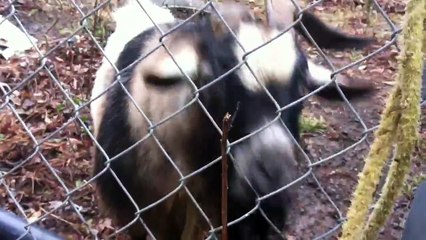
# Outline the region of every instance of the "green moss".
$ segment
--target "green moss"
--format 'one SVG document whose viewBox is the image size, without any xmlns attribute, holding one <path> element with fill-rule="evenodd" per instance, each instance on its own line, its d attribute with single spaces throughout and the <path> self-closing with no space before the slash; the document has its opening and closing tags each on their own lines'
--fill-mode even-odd
<svg viewBox="0 0 426 240">
<path fill-rule="evenodd" d="M 421 174 L 415 175 L 410 178 L 409 181 L 404 181 L 403 187 L 401 191 L 406 197 L 410 199 L 414 197 L 414 192 L 416 187 L 417 188 L 425 179 L 426 181 L 426 174 L 422 173 Z"/>
<path fill-rule="evenodd" d="M 401 54 L 397 83 L 391 95 L 382 117 L 379 128 L 376 133 L 376 138 L 373 144 L 360 177 L 358 185 L 354 193 L 352 204 L 348 212 L 348 221 L 344 224 L 342 238 L 346 240 L 353 239 L 377 239 L 377 233 L 384 224 L 393 209 L 393 204 L 400 192 L 405 178 L 410 168 L 411 156 L 418 137 L 418 127 L 420 116 L 420 106 L 421 72 L 423 68 L 423 60 L 422 47 L 424 36 L 423 24 L 426 13 L 426 0 L 413 0 L 408 3 L 405 19 L 406 19 L 402 36 L 403 50 Z M 373 194 L 376 189 L 384 165 L 390 153 L 391 147 L 395 142 L 397 147 L 396 158 L 392 163 L 380 197 L 366 225 L 365 221 L 368 213 L 368 208 L 372 202 Z"/>
<path fill-rule="evenodd" d="M 404 181 L 411 167 L 411 156 L 415 147 L 418 138 L 420 114 L 420 94 L 423 63 L 423 58 L 422 49 L 424 28 L 423 23 L 426 13 L 426 0 L 412 0 L 407 5 L 406 18 L 402 34 L 403 40 L 403 49 L 401 55 L 397 81 L 401 89 L 400 116 L 398 128 L 396 134 L 396 142 L 397 150 L 395 159 L 391 164 L 389 172 L 384 185 L 379 199 L 369 219 L 364 235 L 364 239 L 376 239 L 379 231 L 393 210 L 393 204 L 399 195 L 404 184 Z"/>
<path fill-rule="evenodd" d="M 378 184 L 382 173 L 382 170 L 392 150 L 392 141 L 395 136 L 398 119 L 398 115 L 395 107 L 398 103 L 400 99 L 400 91 L 397 87 L 392 93 L 390 97 L 387 105 L 382 115 L 379 128 L 375 133 L 375 138 L 370 151 L 365 161 L 365 164 L 363 170 L 359 176 L 359 181 L 354 193 L 350 208 L 349 209 L 347 215 L 348 221 L 343 226 L 342 240 L 346 240 L 359 239 L 362 233 L 367 218 L 369 206 L 373 203 L 373 195 L 376 190 Z"/>
<path fill-rule="evenodd" d="M 310 116 L 303 116 L 300 121 L 299 124 L 300 128 L 302 133 L 320 133 L 324 132 L 327 128 L 327 125 L 325 121 L 321 116 L 318 118 Z"/>
</svg>

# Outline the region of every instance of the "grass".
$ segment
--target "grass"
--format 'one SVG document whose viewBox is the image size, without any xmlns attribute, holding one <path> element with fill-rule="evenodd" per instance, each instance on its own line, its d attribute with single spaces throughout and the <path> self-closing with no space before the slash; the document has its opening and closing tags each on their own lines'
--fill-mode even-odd
<svg viewBox="0 0 426 240">
<path fill-rule="evenodd" d="M 402 193 L 410 199 L 412 199 L 414 196 L 415 189 L 425 180 L 426 180 L 426 174 L 424 173 L 420 173 L 420 174 L 410 177 L 410 180 L 406 180 L 402 189 Z"/>
<path fill-rule="evenodd" d="M 327 129 L 327 125 L 325 121 L 321 116 L 318 118 L 316 117 L 303 115 L 299 123 L 299 124 L 302 134 L 305 133 L 322 133 Z"/>
<path fill-rule="evenodd" d="M 408 179 L 405 180 L 404 185 L 402 190 L 402 194 L 406 196 L 411 200 L 414 196 L 415 189 L 425 180 L 426 180 L 426 173 L 420 172 L 420 173 L 413 175 L 413 174 L 408 176 Z M 426 151 L 426 139 L 421 136 L 420 137 L 419 141 L 418 139 L 417 148 L 419 148 L 415 151 L 419 153 L 419 158 L 424 160 L 426 155 L 424 154 Z M 416 163 L 411 163 L 414 164 Z"/>
<path fill-rule="evenodd" d="M 91 14 L 86 20 L 86 26 L 87 28 L 99 42 L 101 45 L 105 45 L 106 40 L 110 33 L 111 13 L 113 7 L 117 5 L 117 0 L 112 0 L 111 2 L 105 5 L 101 8 Z M 54 20 L 51 28 L 54 28 L 58 21 L 61 17 L 60 13 L 68 14 L 76 16 L 76 19 L 71 26 L 64 27 L 59 29 L 61 35 L 67 36 L 73 33 L 76 29 L 80 27 L 78 20 L 81 20 L 82 16 L 78 12 L 76 7 L 68 0 L 47 0 L 44 4 L 40 4 L 44 10 L 48 12 Z M 85 7 L 82 8 L 82 11 L 87 13 L 91 11 L 104 2 L 100 0 L 94 0 L 96 1 L 86 2 Z M 34 11 L 40 11 L 35 9 Z"/>
</svg>

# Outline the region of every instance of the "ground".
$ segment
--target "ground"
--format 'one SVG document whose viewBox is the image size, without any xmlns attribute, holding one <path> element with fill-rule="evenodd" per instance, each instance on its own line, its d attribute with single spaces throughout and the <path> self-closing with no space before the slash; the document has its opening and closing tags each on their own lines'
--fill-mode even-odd
<svg viewBox="0 0 426 240">
<path fill-rule="evenodd" d="M 100 217 L 90 181 L 91 158 L 91 148 L 93 144 L 87 131 L 91 123 L 86 102 L 90 95 L 94 74 L 100 62 L 101 54 L 84 30 L 77 33 L 80 37 L 63 43 L 71 32 L 79 27 L 79 21 L 83 17 L 70 4 L 52 5 L 41 4 L 41 1 L 21 1 L 15 2 L 17 15 L 29 32 L 39 39 L 40 53 L 50 53 L 42 62 L 38 60 L 39 54 L 33 51 L 26 56 L 8 60 L 0 59 L 0 81 L 6 83 L 14 90 L 10 98 L 10 105 L 3 107 L 5 98 L 1 94 L 0 109 L 0 174 L 5 174 L 0 180 L 0 206 L 21 215 L 32 221 L 49 212 L 47 217 L 37 223 L 69 239 L 92 239 L 89 230 L 101 237 L 111 233 L 114 229 L 109 220 Z M 369 131 L 363 135 L 365 130 L 347 104 L 340 102 L 330 102 L 313 95 L 306 103 L 304 112 L 307 120 L 303 137 L 304 148 L 313 163 L 326 158 L 355 144 L 356 146 L 312 168 L 316 178 L 308 177 L 298 189 L 298 197 L 289 227 L 288 239 L 312 239 L 333 229 L 344 217 L 357 181 L 357 173 L 361 170 L 373 138 L 373 129 L 379 122 L 381 113 L 395 78 L 397 50 L 393 47 L 379 53 L 372 58 L 345 72 L 348 76 L 373 82 L 376 89 L 364 98 L 349 101 Z M 376 50 L 390 39 L 391 33 L 382 17 L 373 14 L 371 25 L 366 25 L 366 15 L 361 6 L 362 2 L 347 0 L 327 1 L 315 8 L 316 13 L 329 23 L 351 34 L 373 36 L 378 39 L 378 43 L 362 51 L 327 52 L 335 66 L 341 67 Z M 381 233 L 380 239 L 399 239 L 415 185 L 422 179 L 425 168 L 424 160 L 425 144 L 422 140 L 414 153 L 412 171 L 401 196 L 395 205 L 394 212 Z M 380 0 L 380 4 L 393 21 L 399 24 L 404 11 L 404 2 Z M 5 1 L 0 1 L 0 13 L 6 15 L 9 10 Z M 94 30 L 96 36 L 102 38 L 107 32 L 98 28 Z M 424 139 L 426 122 L 423 116 L 420 130 Z M 305 43 L 305 50 L 315 56 L 315 51 Z M 340 229 L 331 234 L 331 239 L 337 239 Z M 94 7 L 87 5 L 82 9 L 86 12 Z M 64 3 L 68 1 L 51 1 Z"/>
</svg>

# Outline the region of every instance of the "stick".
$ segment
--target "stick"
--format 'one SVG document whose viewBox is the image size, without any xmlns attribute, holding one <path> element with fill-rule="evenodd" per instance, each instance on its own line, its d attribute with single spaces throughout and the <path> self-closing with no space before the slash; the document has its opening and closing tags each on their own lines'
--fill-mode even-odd
<svg viewBox="0 0 426 240">
<path fill-rule="evenodd" d="M 223 119 L 223 123 L 222 130 L 223 132 L 221 142 L 221 151 L 222 161 L 221 159 L 222 167 L 222 205 L 221 209 L 222 227 L 223 227 L 222 232 L 222 240 L 227 240 L 228 238 L 227 216 L 228 204 L 227 199 L 228 201 L 228 174 L 227 151 L 227 147 L 228 133 L 230 128 L 231 122 L 231 115 L 228 113 L 226 113 Z"/>
</svg>

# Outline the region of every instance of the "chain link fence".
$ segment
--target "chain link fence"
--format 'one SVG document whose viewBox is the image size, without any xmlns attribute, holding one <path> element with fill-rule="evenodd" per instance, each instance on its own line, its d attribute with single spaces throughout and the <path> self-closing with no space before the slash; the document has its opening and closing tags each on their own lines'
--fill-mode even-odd
<svg viewBox="0 0 426 240">
<path fill-rule="evenodd" d="M 91 176 L 92 161 L 91 156 L 93 146 L 99 146 L 94 137 L 89 115 L 90 93 L 95 73 L 100 65 L 108 29 L 100 26 L 98 13 L 110 6 L 110 1 L 97 2 L 95 7 L 92 2 L 68 0 L 37 11 L 44 13 L 51 11 L 59 11 L 60 18 L 53 20 L 48 18 L 44 27 L 47 36 L 55 31 L 53 26 L 59 21 L 65 24 L 74 24 L 69 32 L 60 32 L 61 37 L 51 38 L 39 35 L 36 43 L 29 32 L 37 33 L 37 26 L 31 25 L 30 1 L 3 1 L 1 11 L 4 18 L 0 24 L 10 21 L 20 28 L 31 43 L 34 49 L 19 57 L 11 57 L 1 65 L 0 138 L 0 206 L 28 220 L 21 239 L 31 233 L 31 226 L 39 225 L 68 239 L 102 239 L 110 237 L 123 237 L 120 233 L 128 228 L 115 229 L 110 220 L 100 217 L 94 194 L 93 182 L 95 177 Z M 345 111 L 351 117 L 345 118 L 348 122 L 341 121 L 338 114 L 331 114 L 340 125 L 352 125 L 358 139 L 345 139 L 345 145 L 338 145 L 336 151 L 325 156 L 305 152 L 308 147 L 296 144 L 301 153 L 303 172 L 295 181 L 279 190 L 284 190 L 293 185 L 305 181 L 314 189 L 311 196 L 307 195 L 306 186 L 301 188 L 303 201 L 310 202 L 320 199 L 325 209 L 315 209 L 307 203 L 300 210 L 317 214 L 316 218 L 308 221 L 331 219 L 323 225 L 317 222 L 319 228 L 304 236 L 293 236 L 297 239 L 324 239 L 337 235 L 345 218 L 344 213 L 349 196 L 342 197 L 335 194 L 338 190 L 330 194 L 331 188 L 343 188 L 342 181 L 333 186 L 331 182 L 324 183 L 324 171 L 338 175 L 333 167 L 343 163 L 342 155 L 349 154 L 349 159 L 359 152 L 361 160 L 366 153 L 373 132 L 377 127 L 377 121 L 366 121 L 362 119 L 368 114 L 345 98 L 339 111 Z M 382 22 L 386 24 L 389 33 L 374 50 L 364 51 L 363 56 L 337 67 L 326 52 L 316 47 L 314 50 L 333 71 L 333 76 L 357 68 L 361 70 L 372 63 L 368 61 L 387 52 L 396 55 L 398 51 L 391 52 L 391 46 L 395 46 L 399 30 L 377 0 L 372 0 L 373 6 Z M 170 164 L 174 165 L 182 180 L 177 190 L 183 189 L 191 195 L 183 180 L 195 175 L 219 161 L 220 157 L 210 164 L 188 175 L 184 175 L 170 158 Z M 191 11 L 189 21 L 209 7 L 215 8 L 208 3 L 198 3 L 195 11 Z M 313 95 L 316 91 L 308 94 L 298 101 L 307 99 L 315 106 L 309 110 L 322 108 Z M 302 7 L 292 0 L 302 12 L 313 9 L 323 3 L 323 1 L 312 2 Z M 173 9 L 189 9 L 188 4 L 184 6 L 174 3 L 158 2 Z M 168 196 L 135 213 L 137 215 L 165 200 Z M 160 122 L 149 124 L 152 129 L 174 117 L 176 113 Z M 219 227 L 210 225 L 211 233 L 218 231 Z M 353 179 L 359 169 L 350 169 L 353 175 L 349 176 Z M 198 98 L 194 98 L 192 103 L 203 105 Z M 199 211 L 203 212 L 201 206 L 192 198 Z M 291 106 L 281 106 L 278 114 Z M 71 19 L 64 15 L 66 11 L 72 12 Z M 259 196 L 258 201 L 267 198 L 269 194 L 265 196 Z M 321 130 L 319 136 L 325 136 L 325 130 Z M 155 137 L 154 133 L 146 137 Z M 232 148 L 235 142 L 227 146 Z M 164 31 L 163 36 L 170 33 Z M 247 138 L 257 133 L 251 133 Z M 357 166 L 363 166 L 360 161 Z M 298 218 L 296 213 L 293 220 Z M 295 21 L 292 27 L 299 22 Z M 320 214 L 331 215 L 326 217 Z"/>
</svg>

